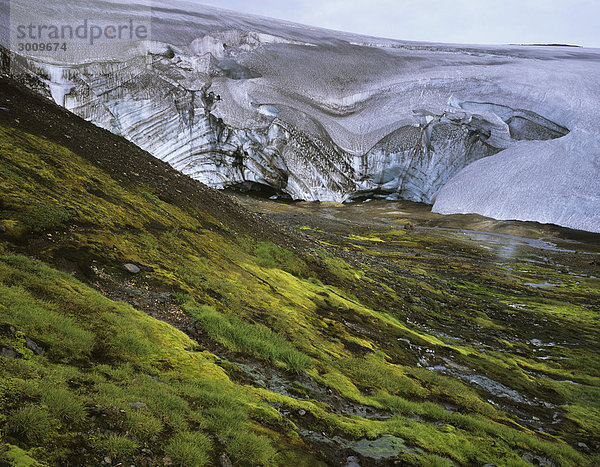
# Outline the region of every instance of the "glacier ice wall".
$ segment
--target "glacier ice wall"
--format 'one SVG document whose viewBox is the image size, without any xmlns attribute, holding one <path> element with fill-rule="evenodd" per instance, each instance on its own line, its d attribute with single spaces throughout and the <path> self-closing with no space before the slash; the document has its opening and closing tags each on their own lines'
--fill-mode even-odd
<svg viewBox="0 0 600 467">
<path fill-rule="evenodd" d="M 573 226 L 579 229 L 598 232 L 600 224 L 600 210 L 598 204 L 600 169 L 600 137 L 572 132 L 558 141 L 532 141 L 506 150 L 494 156 L 474 162 L 453 177 L 438 193 L 434 211 L 441 213 L 477 213 L 498 219 L 530 220 L 567 226 Z M 587 153 L 588 157 L 569 157 L 569 155 Z"/>
<path fill-rule="evenodd" d="M 132 141 L 187 174 L 217 188 L 232 186 L 258 188 L 295 199 L 344 201 L 355 198 L 376 196 L 434 203 L 434 210 L 441 213 L 473 212 L 505 219 L 535 220 L 600 232 L 599 110 L 600 84 L 600 50 L 562 47 L 470 46 L 416 43 L 371 38 L 244 15 L 186 3 L 173 2 L 153 9 L 152 40 L 140 42 L 127 58 L 111 57 L 89 61 L 84 57 L 52 62 L 22 56 L 13 61 L 24 75 L 36 75 L 44 84 L 42 91 L 73 112 Z M 75 0 L 60 14 L 82 16 L 99 7 L 135 16 L 135 9 L 127 4 Z M 38 0 L 13 0 L 10 8 L 31 8 Z M 61 1 L 51 7 L 61 9 Z"/>
</svg>

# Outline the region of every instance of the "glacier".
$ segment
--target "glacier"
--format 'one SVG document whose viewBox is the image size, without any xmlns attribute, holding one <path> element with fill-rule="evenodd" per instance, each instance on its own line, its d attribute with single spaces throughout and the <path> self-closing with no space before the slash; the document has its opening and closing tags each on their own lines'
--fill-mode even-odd
<svg viewBox="0 0 600 467">
<path fill-rule="evenodd" d="M 153 8 L 151 37 L 131 45 L 127 51 L 101 48 L 93 54 L 74 51 L 48 59 L 11 51 L 11 73 L 77 115 L 126 138 L 185 173 L 215 188 L 235 187 L 259 190 L 282 198 L 340 202 L 376 197 L 433 203 L 433 211 L 441 213 L 476 213 L 500 219 L 530 220 L 600 233 L 600 49 L 554 46 L 498 46 L 421 43 L 368 37 L 231 12 L 176 0 Z M 35 10 L 65 20 L 104 15 L 113 18 L 143 18 L 149 10 L 127 2 L 11 0 L 11 18 L 25 17 Z"/>
</svg>

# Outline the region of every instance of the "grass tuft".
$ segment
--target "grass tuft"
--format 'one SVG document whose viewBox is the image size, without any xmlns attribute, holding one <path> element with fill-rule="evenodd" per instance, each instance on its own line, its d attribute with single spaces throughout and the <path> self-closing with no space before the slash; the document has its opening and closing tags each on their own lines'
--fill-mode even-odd
<svg viewBox="0 0 600 467">
<path fill-rule="evenodd" d="M 108 454 L 113 460 L 118 460 L 122 461 L 127 459 L 135 453 L 139 446 L 139 444 L 135 441 L 122 434 L 111 434 L 106 437 L 98 439 L 96 445 L 97 449 L 104 454 Z"/>
<path fill-rule="evenodd" d="M 291 370 L 297 372 L 303 371 L 311 366 L 311 358 L 299 351 L 281 335 L 277 334 L 262 324 L 249 324 L 234 316 L 226 316 L 207 306 L 199 307 L 189 306 L 185 309 L 197 320 L 211 337 L 236 352 L 249 353 L 263 359 L 281 363 Z"/>
<path fill-rule="evenodd" d="M 30 444 L 36 443 L 45 442 L 55 433 L 56 421 L 51 415 L 47 409 L 36 405 L 26 405 L 19 408 L 8 417 L 7 426 L 8 433 Z"/>
<path fill-rule="evenodd" d="M 209 464 L 211 459 L 210 452 L 212 446 L 208 437 L 204 434 L 200 432 L 189 432 L 187 431 L 178 433 L 172 437 L 165 450 L 172 458 L 175 465 L 183 467 L 200 467 Z"/>
</svg>

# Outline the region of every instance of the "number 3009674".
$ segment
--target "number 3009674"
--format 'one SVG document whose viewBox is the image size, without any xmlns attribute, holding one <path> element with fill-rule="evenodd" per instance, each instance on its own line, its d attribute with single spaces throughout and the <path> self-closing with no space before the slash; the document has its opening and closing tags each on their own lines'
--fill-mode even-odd
<svg viewBox="0 0 600 467">
<path fill-rule="evenodd" d="M 27 52 L 31 51 L 35 52 L 40 51 L 40 52 L 47 51 L 49 52 L 62 50 L 63 51 L 67 51 L 67 46 L 66 42 L 61 43 L 57 42 L 18 42 L 18 51 L 23 52 Z"/>
</svg>

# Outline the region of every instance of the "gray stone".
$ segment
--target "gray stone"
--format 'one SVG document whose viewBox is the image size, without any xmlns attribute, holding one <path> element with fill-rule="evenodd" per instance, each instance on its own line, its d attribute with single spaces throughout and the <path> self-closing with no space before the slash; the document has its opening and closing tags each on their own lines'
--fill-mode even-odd
<svg viewBox="0 0 600 467">
<path fill-rule="evenodd" d="M 124 264 L 124 269 L 128 272 L 132 274 L 136 274 L 140 272 L 140 268 L 136 265 L 132 263 L 128 263 Z"/>
<path fill-rule="evenodd" d="M 542 456 L 536 455 L 532 453 L 531 453 L 526 452 L 521 455 L 522 459 L 532 464 L 540 466 L 554 466 L 554 464 L 548 459 Z"/>
<path fill-rule="evenodd" d="M 9 348 L 2 347 L 0 352 L 0 356 L 4 357 L 13 358 L 17 356 L 18 354 L 14 351 L 11 349 L 7 349 Z"/>
<path fill-rule="evenodd" d="M 306 413 L 306 411 L 302 409 L 301 408 L 298 412 L 298 413 L 300 416 L 304 416 Z"/>
<path fill-rule="evenodd" d="M 16 328 L 10 325 L 6 324 L 0 324 L 0 334 L 7 336 L 16 337 L 16 332 L 17 332 Z"/>
<path fill-rule="evenodd" d="M 232 461 L 229 458 L 226 453 L 222 453 L 219 457 L 219 462 L 221 467 L 233 467 Z"/>
<path fill-rule="evenodd" d="M 132 402 L 128 404 L 131 408 L 139 410 L 142 409 L 147 409 L 147 404 L 142 402 Z"/>
<path fill-rule="evenodd" d="M 364 457 L 377 460 L 392 458 L 397 456 L 402 451 L 410 452 L 403 439 L 390 435 L 386 434 L 374 440 L 362 439 L 358 441 L 347 441 L 335 436 L 333 440 L 346 445 L 354 451 Z"/>
<path fill-rule="evenodd" d="M 353 456 L 349 456 L 347 459 L 347 464 L 346 462 L 345 467 L 360 467 L 359 459 L 357 457 Z"/>
<path fill-rule="evenodd" d="M 43 348 L 30 338 L 29 337 L 25 337 L 26 345 L 28 348 L 38 355 L 44 355 L 45 351 Z"/>
</svg>

